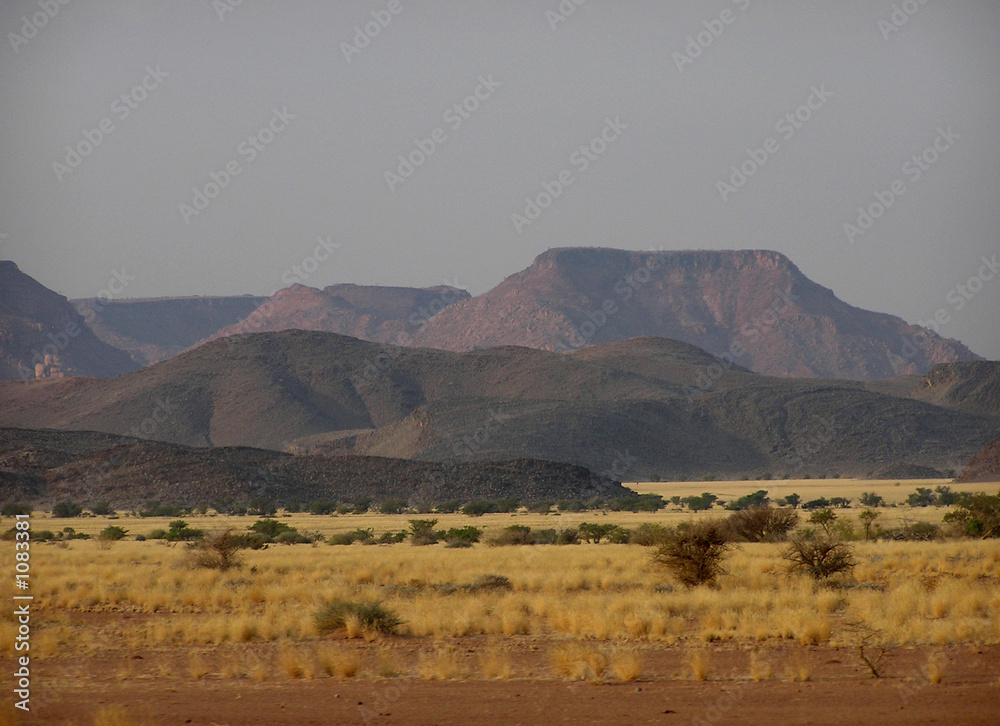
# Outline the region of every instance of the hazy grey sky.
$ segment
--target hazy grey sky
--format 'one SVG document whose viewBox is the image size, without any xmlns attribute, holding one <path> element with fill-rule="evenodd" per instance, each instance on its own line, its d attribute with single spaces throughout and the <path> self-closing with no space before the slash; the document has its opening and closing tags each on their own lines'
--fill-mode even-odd
<svg viewBox="0 0 1000 726">
<path fill-rule="evenodd" d="M 116 273 L 129 281 L 125 297 L 273 292 L 315 250 L 320 236 L 333 251 L 304 280 L 314 287 L 343 282 L 428 286 L 447 282 L 480 294 L 551 246 L 599 245 L 630 249 L 771 248 L 786 253 L 811 277 L 853 304 L 919 321 L 946 310 L 943 336 L 960 338 L 981 355 L 1000 359 L 1000 282 L 979 259 L 1000 254 L 1000 4 L 994 0 L 625 1 L 495 0 L 332 2 L 245 0 L 190 1 L 2 0 L 0 60 L 0 255 L 68 297 L 95 296 Z M 900 194 L 862 236 L 844 228 L 895 182 Z M 536 198 L 561 175 L 572 183 L 528 225 L 525 197 Z M 755 173 L 737 190 L 719 189 L 740 165 Z M 404 179 L 399 156 L 421 161 L 422 148 L 434 151 Z"/>
</svg>

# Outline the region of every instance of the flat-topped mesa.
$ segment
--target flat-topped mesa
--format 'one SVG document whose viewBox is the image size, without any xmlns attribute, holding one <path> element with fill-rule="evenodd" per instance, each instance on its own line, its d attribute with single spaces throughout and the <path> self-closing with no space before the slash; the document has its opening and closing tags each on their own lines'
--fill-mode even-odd
<svg viewBox="0 0 1000 726">
<path fill-rule="evenodd" d="M 459 351 L 503 345 L 516 345 L 568 352 L 588 345 L 650 335 L 677 339 L 734 359 L 735 364 L 770 375 L 880 379 L 906 373 L 921 373 L 938 363 L 979 359 L 959 342 L 945 339 L 893 316 L 859 309 L 838 299 L 832 291 L 811 281 L 784 254 L 769 250 L 679 251 L 629 251 L 606 248 L 553 248 L 539 255 L 529 267 L 511 276 L 485 294 L 453 304 L 422 327 L 412 344 Z"/>
</svg>

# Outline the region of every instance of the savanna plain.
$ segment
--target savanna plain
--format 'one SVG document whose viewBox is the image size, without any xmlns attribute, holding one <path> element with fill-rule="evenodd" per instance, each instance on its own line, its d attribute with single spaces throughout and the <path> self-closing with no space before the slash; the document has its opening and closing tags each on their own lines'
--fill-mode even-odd
<svg viewBox="0 0 1000 726">
<path fill-rule="evenodd" d="M 278 513 L 273 517 L 192 514 L 184 526 L 213 535 L 248 532 L 260 519 L 279 521 L 313 541 L 226 552 L 226 567 L 204 566 L 197 543 L 144 535 L 180 529 L 176 517 L 98 516 L 64 519 L 33 513 L 31 529 L 90 534 L 92 539 L 62 539 L 31 543 L 33 710 L 27 717 L 8 708 L 0 722 L 126 726 L 130 724 L 333 724 L 584 723 L 647 724 L 795 723 L 948 724 L 997 723 L 1000 682 L 1000 540 L 957 535 L 942 519 L 952 506 L 909 507 L 906 496 L 917 487 L 938 487 L 942 482 L 811 481 L 654 483 L 632 485 L 638 492 L 685 497 L 708 491 L 730 500 L 766 488 L 773 500 L 796 491 L 803 499 L 842 496 L 855 500 L 825 519 L 798 509 L 797 532 L 816 542 L 833 527 L 855 566 L 819 579 L 792 565 L 786 541 L 727 543 L 715 578 L 689 586 L 662 559 L 663 535 L 684 523 L 719 522 L 732 514 L 717 507 L 696 513 L 675 504 L 654 512 L 576 511 L 519 511 L 471 516 L 462 513 L 338 514 Z M 415 546 L 420 531 L 482 532 L 475 543 Z M 17 623 L 7 615 L 1 624 L 5 681 L 15 669 Z M 541 530 L 577 531 L 560 544 L 520 544 Z M 883 498 L 874 521 L 855 501 L 862 491 Z M 924 541 L 874 535 L 893 531 L 932 532 Z M 3 572 L 14 572 L 14 548 L 2 548 Z M 0 592 L 8 601 L 15 593 L 11 577 L 5 577 Z M 111 526 L 126 530 L 122 539 L 97 536 Z M 976 484 L 969 489 L 993 493 L 997 486 Z"/>
</svg>

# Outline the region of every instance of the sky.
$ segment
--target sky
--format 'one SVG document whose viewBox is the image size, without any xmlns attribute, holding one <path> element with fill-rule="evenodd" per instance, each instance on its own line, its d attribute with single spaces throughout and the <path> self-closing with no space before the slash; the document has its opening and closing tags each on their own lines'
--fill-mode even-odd
<svg viewBox="0 0 1000 726">
<path fill-rule="evenodd" d="M 318 288 L 340 282 L 413 286 L 449 284 L 482 294 L 550 247 L 601 246 L 638 250 L 766 248 L 785 253 L 809 276 L 851 304 L 921 323 L 939 316 L 941 335 L 962 340 L 980 355 L 1000 360 L 1000 275 L 984 262 L 1000 256 L 1000 4 L 994 0 L 708 0 L 704 1 L 464 0 L 308 1 L 304 0 L 3 0 L 0 11 L 0 256 L 69 298 L 97 296 L 114 279 L 122 297 L 269 294 L 293 280 Z"/>
</svg>

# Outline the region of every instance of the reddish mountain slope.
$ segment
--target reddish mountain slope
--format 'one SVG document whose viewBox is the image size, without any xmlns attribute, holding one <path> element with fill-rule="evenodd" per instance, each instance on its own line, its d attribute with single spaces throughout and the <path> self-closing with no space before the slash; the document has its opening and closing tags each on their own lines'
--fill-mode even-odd
<svg viewBox="0 0 1000 726">
<path fill-rule="evenodd" d="M 415 337 L 414 345 L 461 351 L 500 345 L 518 345 L 558 351 L 575 350 L 590 344 L 650 335 L 681 340 L 718 355 L 731 354 L 737 365 L 769 375 L 834 377 L 865 380 L 926 371 L 934 364 L 978 359 L 958 341 L 942 339 L 899 318 L 856 308 L 836 298 L 832 291 L 809 280 L 782 254 L 770 251 L 632 252 L 600 248 L 561 248 L 544 252 L 526 269 L 511 276 L 486 294 L 454 304 L 430 320 Z M 918 347 L 907 346 L 917 336 Z"/>
<path fill-rule="evenodd" d="M 969 461 L 962 473 L 956 481 L 963 483 L 984 482 L 1000 482 L 1000 438 L 987 445 Z"/>
<path fill-rule="evenodd" d="M 36 364 L 45 364 L 45 355 L 58 356 L 58 362 L 45 369 L 44 374 L 52 376 L 66 375 L 113 376 L 137 369 L 138 365 L 128 354 L 99 340 L 86 325 L 84 319 L 65 297 L 47 288 L 19 270 L 14 262 L 0 260 L 0 380 L 34 378 Z"/>
<path fill-rule="evenodd" d="M 319 289 L 297 284 L 277 292 L 244 320 L 222 328 L 207 339 L 212 339 L 248 332 L 277 332 L 290 329 L 297 329 L 336 333 L 374 342 L 397 342 L 400 335 L 412 335 L 433 315 L 453 303 L 471 298 L 468 292 L 447 286 L 416 288 L 340 284 Z"/>
</svg>

